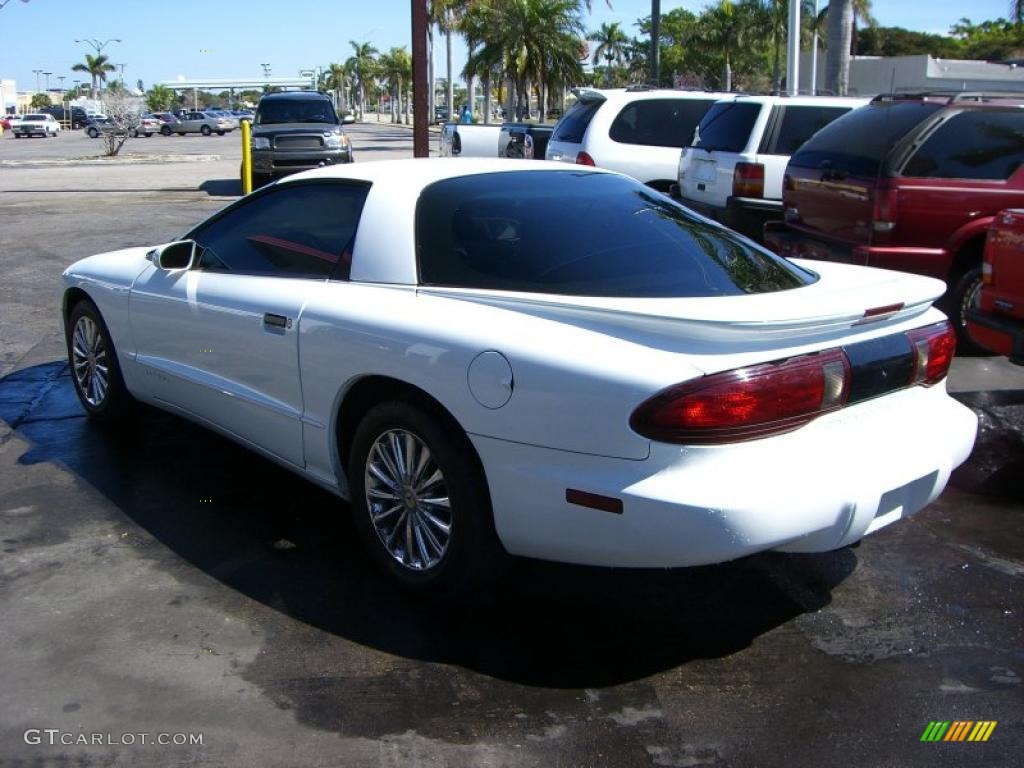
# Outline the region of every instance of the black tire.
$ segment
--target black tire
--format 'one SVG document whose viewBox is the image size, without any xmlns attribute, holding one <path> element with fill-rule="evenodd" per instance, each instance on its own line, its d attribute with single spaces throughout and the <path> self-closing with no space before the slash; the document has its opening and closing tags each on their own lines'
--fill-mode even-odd
<svg viewBox="0 0 1024 768">
<path fill-rule="evenodd" d="M 217 131 L 218 136 L 222 136 L 226 134 L 225 133 L 224 131 Z"/>
<path fill-rule="evenodd" d="M 132 138 L 138 138 L 138 131 L 135 129 L 131 129 L 129 132 L 129 136 Z"/>
<path fill-rule="evenodd" d="M 972 305 L 976 305 L 982 284 L 982 274 L 981 265 L 969 269 L 952 282 L 940 306 L 945 311 L 953 325 L 957 335 L 957 349 L 959 354 L 968 355 L 976 355 L 986 353 L 970 337 L 967 331 L 966 320 L 966 312 Z"/>
<path fill-rule="evenodd" d="M 268 174 L 259 174 L 254 172 L 252 175 L 252 188 L 255 190 L 271 182 L 271 176 Z"/>
<path fill-rule="evenodd" d="M 98 137 L 98 133 L 97 129 L 91 127 L 87 130 L 87 134 L 90 138 L 94 139 Z"/>
<path fill-rule="evenodd" d="M 148 132 L 144 134 L 145 138 L 150 138 L 153 134 L 152 132 Z"/>
<path fill-rule="evenodd" d="M 495 533 L 488 490 L 482 471 L 468 439 L 424 404 L 402 401 L 389 401 L 377 405 L 368 411 L 356 429 L 350 453 L 348 472 L 352 510 L 362 542 L 372 560 L 393 581 L 410 590 L 435 596 L 449 596 L 464 593 L 483 586 L 498 574 L 507 557 Z M 391 430 L 400 430 L 416 437 L 429 451 L 432 461 L 440 471 L 449 502 L 449 536 L 442 555 L 429 567 L 418 569 L 401 561 L 388 550 L 373 523 L 366 492 L 366 475 L 370 452 L 376 441 Z M 411 501 L 417 510 L 424 508 L 421 501 Z M 410 515 L 406 506 L 395 515 Z M 397 547 L 403 543 L 401 534 L 395 541 Z M 445 511 L 432 508 L 442 517 Z M 406 526 L 396 525 L 396 529 L 406 530 Z M 429 527 L 436 534 L 440 529 Z M 424 521 L 421 528 L 429 528 Z M 411 559 L 418 555 L 409 553 Z"/>
<path fill-rule="evenodd" d="M 184 136 L 185 134 L 185 132 L 177 132 L 179 136 Z"/>
<path fill-rule="evenodd" d="M 169 127 L 165 125 L 161 127 L 160 131 L 161 135 L 165 136 L 169 136 L 173 134 Z"/>
<path fill-rule="evenodd" d="M 210 127 L 207 125 L 202 125 L 200 131 L 203 136 L 210 136 L 212 132 Z"/>
<path fill-rule="evenodd" d="M 111 423 L 123 420 L 131 411 L 134 401 L 124 384 L 115 349 L 108 329 L 99 311 L 91 301 L 83 298 L 70 310 L 65 331 L 67 351 L 73 384 L 80 403 L 90 418 L 101 423 Z M 108 372 L 106 390 L 101 398 L 92 397 L 93 403 L 83 389 L 83 385 L 76 371 L 76 362 L 73 347 L 75 343 L 75 333 L 79 323 L 84 318 L 90 320 L 101 338 Z"/>
</svg>

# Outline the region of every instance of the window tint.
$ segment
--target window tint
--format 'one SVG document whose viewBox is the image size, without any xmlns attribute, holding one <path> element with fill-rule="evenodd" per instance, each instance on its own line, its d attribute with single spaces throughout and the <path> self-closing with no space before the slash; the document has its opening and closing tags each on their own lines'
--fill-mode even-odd
<svg viewBox="0 0 1024 768">
<path fill-rule="evenodd" d="M 350 263 L 343 255 L 355 233 L 368 187 L 354 184 L 318 183 L 281 186 L 229 210 L 205 224 L 190 235 L 202 248 L 199 264 L 201 269 L 246 274 L 323 278 L 333 276 L 347 280 Z"/>
<path fill-rule="evenodd" d="M 610 138 L 621 143 L 682 148 L 691 142 L 696 125 L 714 102 L 710 99 L 651 99 L 635 101 L 625 106 L 616 117 L 610 129 Z"/>
<path fill-rule="evenodd" d="M 810 283 L 813 276 L 731 232 L 700 219 L 683 207 L 634 180 L 616 175 L 568 171 L 486 173 L 434 182 L 423 191 L 417 209 L 417 246 L 420 282 L 424 284 L 568 295 L 619 297 L 702 297 L 778 291 Z"/>
<path fill-rule="evenodd" d="M 885 103 L 870 104 L 850 112 L 831 123 L 808 140 L 791 158 L 790 165 L 807 168 L 821 168 L 825 162 L 833 171 L 864 177 L 877 176 L 881 164 L 895 144 L 940 108 L 939 104 L 917 101 L 901 101 Z"/>
<path fill-rule="evenodd" d="M 1024 111 L 994 111 L 968 110 L 953 116 L 934 131 L 908 162 L 903 171 L 904 176 L 948 178 L 1005 180 L 1014 173 L 1024 160 Z"/>
<path fill-rule="evenodd" d="M 693 146 L 715 151 L 742 152 L 748 144 L 753 127 L 762 108 L 762 104 L 754 103 L 721 102 L 713 105 L 700 122 L 696 131 Z"/>
<path fill-rule="evenodd" d="M 290 123 L 337 123 L 338 119 L 331 103 L 326 99 L 271 99 L 261 101 L 258 106 L 255 122 L 259 125 Z"/>
<path fill-rule="evenodd" d="M 836 119 L 850 111 L 848 107 L 791 106 L 787 105 L 783 109 L 782 118 L 774 144 L 774 150 L 769 154 L 790 155 L 796 151 L 816 132 Z"/>
<path fill-rule="evenodd" d="M 587 128 L 594 115 L 604 101 L 577 101 L 566 113 L 554 128 L 552 140 L 574 143 L 581 143 Z"/>
</svg>

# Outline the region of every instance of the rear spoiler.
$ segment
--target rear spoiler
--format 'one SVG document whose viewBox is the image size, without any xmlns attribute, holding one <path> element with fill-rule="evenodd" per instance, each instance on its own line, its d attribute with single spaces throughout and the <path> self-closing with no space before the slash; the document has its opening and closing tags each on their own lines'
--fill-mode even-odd
<svg viewBox="0 0 1024 768">
<path fill-rule="evenodd" d="M 604 102 L 607 98 L 605 94 L 598 90 L 590 88 L 580 87 L 582 88 L 575 88 L 571 91 L 576 97 L 578 101 L 588 103 Z"/>
</svg>

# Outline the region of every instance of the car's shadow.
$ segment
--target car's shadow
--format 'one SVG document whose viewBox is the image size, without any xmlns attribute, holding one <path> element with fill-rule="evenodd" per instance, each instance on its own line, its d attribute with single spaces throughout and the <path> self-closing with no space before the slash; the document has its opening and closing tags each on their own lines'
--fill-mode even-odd
<svg viewBox="0 0 1024 768">
<path fill-rule="evenodd" d="M 242 188 L 240 180 L 236 178 L 234 179 L 213 179 L 207 180 L 199 185 L 199 190 L 212 197 L 237 197 L 242 195 Z"/>
<path fill-rule="evenodd" d="M 227 586 L 294 619 L 367 646 L 410 658 L 454 664 L 505 680 L 542 687 L 599 687 L 636 680 L 698 658 L 722 657 L 748 646 L 755 638 L 803 613 L 827 605 L 831 590 L 853 571 L 857 559 L 850 549 L 818 555 L 767 554 L 720 566 L 670 571 L 626 571 L 517 561 L 498 586 L 467 601 L 431 604 L 406 596 L 377 575 L 361 552 L 346 504 L 290 473 L 209 432 L 161 412 L 142 407 L 130 426 L 116 431 L 97 428 L 83 417 L 63 362 L 30 367 L 0 380 L 0 417 L 31 444 L 20 463 L 53 462 L 63 466 L 104 495 L 119 510 L 179 556 Z"/>
</svg>

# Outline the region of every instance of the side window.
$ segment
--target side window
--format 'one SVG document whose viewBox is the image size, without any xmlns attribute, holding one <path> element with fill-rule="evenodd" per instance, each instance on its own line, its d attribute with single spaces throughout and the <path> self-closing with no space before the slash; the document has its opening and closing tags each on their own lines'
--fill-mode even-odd
<svg viewBox="0 0 1024 768">
<path fill-rule="evenodd" d="M 847 107 L 789 106 L 785 106 L 774 145 L 766 154 L 791 155 L 795 152 L 816 132 L 849 111 Z"/>
<path fill-rule="evenodd" d="M 202 249 L 198 269 L 253 275 L 273 275 L 306 278 L 348 278 L 351 256 L 349 250 L 369 187 L 362 184 L 316 183 L 283 185 L 255 198 L 202 226 L 191 235 Z"/>
<path fill-rule="evenodd" d="M 1024 113 L 1017 111 L 992 111 L 970 110 L 954 115 L 935 130 L 907 162 L 902 175 L 913 177 L 950 178 L 989 180 L 1007 180 L 1024 161 Z"/>
<path fill-rule="evenodd" d="M 635 101 L 623 107 L 613 122 L 609 134 L 612 140 L 621 143 L 682 148 L 691 142 L 696 126 L 712 104 L 712 100 L 692 99 L 649 99 Z"/>
</svg>

